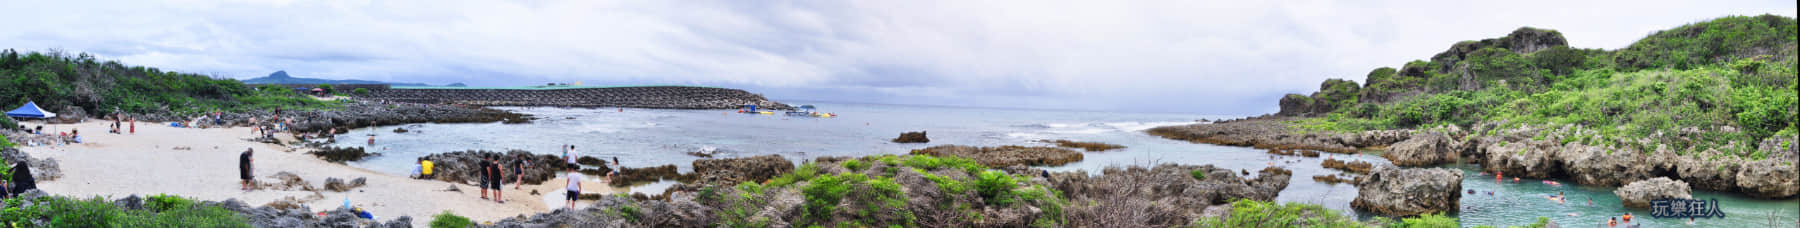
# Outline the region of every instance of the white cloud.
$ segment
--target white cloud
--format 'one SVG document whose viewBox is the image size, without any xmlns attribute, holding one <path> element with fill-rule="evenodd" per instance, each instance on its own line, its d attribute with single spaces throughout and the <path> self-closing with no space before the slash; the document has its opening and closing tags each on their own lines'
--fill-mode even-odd
<svg viewBox="0 0 1800 228">
<path fill-rule="evenodd" d="M 811 1 L 783 2 L 697 1 L 231 1 L 109 2 L 0 0 L 0 46 L 25 50 L 59 49 L 89 52 L 137 65 L 245 78 L 283 69 L 299 76 L 486 85 L 523 85 L 554 81 L 600 83 L 686 83 L 751 87 L 776 97 L 814 99 L 853 97 L 877 100 L 1007 106 L 1054 105 L 1088 108 L 1247 114 L 1272 111 L 1279 93 L 1312 91 L 1323 78 L 1361 79 L 1368 70 L 1429 57 L 1457 41 L 1499 37 L 1520 26 L 1559 29 L 1577 47 L 1617 49 L 1655 30 L 1726 15 L 1795 14 L 1792 1 L 1647 2 L 1643 1 L 1273 1 Z"/>
</svg>

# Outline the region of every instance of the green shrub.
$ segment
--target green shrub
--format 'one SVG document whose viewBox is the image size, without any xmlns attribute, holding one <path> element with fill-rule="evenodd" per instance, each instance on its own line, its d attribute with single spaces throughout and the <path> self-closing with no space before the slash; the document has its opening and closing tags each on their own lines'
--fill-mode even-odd
<svg viewBox="0 0 1800 228">
<path fill-rule="evenodd" d="M 842 166 L 852 171 L 859 171 L 866 167 L 868 167 L 858 160 L 856 159 L 850 159 L 842 162 Z"/>
<path fill-rule="evenodd" d="M 963 183 L 945 176 L 937 175 L 925 172 L 917 169 L 912 169 L 916 172 L 919 173 L 927 179 L 931 181 L 942 191 L 948 194 L 953 195 L 967 191 L 966 187 Z"/>
<path fill-rule="evenodd" d="M 466 217 L 456 215 L 447 210 L 439 214 L 435 215 L 429 225 L 431 228 L 462 228 L 473 227 L 474 222 Z"/>
<path fill-rule="evenodd" d="M 1014 202 L 1012 194 L 1012 190 L 1017 187 L 1017 183 L 1013 177 L 1001 171 L 990 170 L 979 173 L 975 182 L 975 186 L 978 193 L 988 204 L 1004 206 Z"/>
<path fill-rule="evenodd" d="M 369 90 L 365 88 L 357 88 L 353 89 L 353 94 L 360 96 L 365 96 L 369 94 Z"/>
<path fill-rule="evenodd" d="M 1190 171 L 1190 174 L 1194 179 L 1199 180 L 1204 180 L 1205 178 L 1205 174 L 1204 170 L 1201 170 L 1198 169 Z"/>
<path fill-rule="evenodd" d="M 813 223 L 829 220 L 831 213 L 835 207 L 851 189 L 853 183 L 858 183 L 868 180 L 865 175 L 854 173 L 839 175 L 821 175 L 811 179 L 809 184 L 801 188 L 801 192 L 806 199 L 804 205 L 800 224 Z"/>
<path fill-rule="evenodd" d="M 816 163 L 810 163 L 810 162 L 802 165 L 794 170 L 794 171 L 772 179 L 765 185 L 768 187 L 784 187 L 794 183 L 806 181 L 811 179 L 818 175 L 819 169 Z"/>
<path fill-rule="evenodd" d="M 1459 221 L 1454 218 L 1450 218 L 1439 213 L 1431 213 L 1429 214 L 1425 214 L 1415 218 L 1405 218 L 1401 220 L 1405 227 L 1412 228 L 1450 228 L 1461 227 Z"/>
</svg>

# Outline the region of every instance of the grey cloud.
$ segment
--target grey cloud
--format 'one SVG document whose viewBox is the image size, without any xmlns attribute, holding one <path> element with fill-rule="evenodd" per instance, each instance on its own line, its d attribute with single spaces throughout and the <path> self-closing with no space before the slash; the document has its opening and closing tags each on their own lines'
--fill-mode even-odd
<svg viewBox="0 0 1800 228">
<path fill-rule="evenodd" d="M 1426 58 L 1457 41 L 1501 36 L 1519 25 L 1559 29 L 1578 47 L 1618 48 L 1656 29 L 1731 14 L 1794 14 L 1793 1 L 1657 2 L 1621 1 L 1599 2 L 1528 1 L 1518 2 L 1369 1 L 1268 2 L 1242 1 L 604 1 L 552 0 L 515 2 L 459 0 L 427 2 L 389 1 L 156 2 L 150 1 L 85 2 L 0 0 L 9 15 L 0 25 L 0 49 L 85 51 L 136 65 L 245 78 L 282 70 L 301 76 L 435 83 L 463 82 L 485 87 L 581 81 L 588 84 L 698 84 L 746 88 L 782 99 L 834 99 L 882 103 L 950 103 L 989 106 L 1057 106 L 1117 110 L 1251 114 L 1272 111 L 1281 93 L 1311 93 L 1325 77 L 1358 80 L 1370 69 Z"/>
</svg>

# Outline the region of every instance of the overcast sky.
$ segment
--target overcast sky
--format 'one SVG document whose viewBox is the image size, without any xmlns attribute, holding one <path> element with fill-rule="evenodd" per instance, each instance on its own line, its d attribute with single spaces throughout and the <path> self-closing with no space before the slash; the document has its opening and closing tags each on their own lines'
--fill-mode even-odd
<svg viewBox="0 0 1800 228">
<path fill-rule="evenodd" d="M 607 1 L 585 0 L 502 1 L 64 1 L 0 0 L 0 48 L 86 52 L 134 65 L 244 79 L 284 70 L 297 77 L 505 86 L 581 81 L 585 84 L 686 84 L 744 88 L 776 99 L 1219 114 L 1256 114 L 1274 112 L 1281 93 L 1312 93 L 1325 78 L 1361 80 L 1369 70 L 1429 57 L 1457 41 L 1499 37 L 1521 26 L 1557 29 L 1576 47 L 1618 49 L 1654 31 L 1726 15 L 1795 14 L 1793 0 L 1765 1 L 1150 1 Z"/>
</svg>

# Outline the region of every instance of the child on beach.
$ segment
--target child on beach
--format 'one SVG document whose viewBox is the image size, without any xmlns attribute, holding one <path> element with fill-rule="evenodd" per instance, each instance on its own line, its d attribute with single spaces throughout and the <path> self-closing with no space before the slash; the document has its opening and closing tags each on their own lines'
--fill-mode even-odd
<svg viewBox="0 0 1800 228">
<path fill-rule="evenodd" d="M 421 158 L 420 157 L 419 162 L 421 168 L 421 172 L 420 179 L 433 179 L 433 174 L 434 164 L 432 161 Z"/>
<path fill-rule="evenodd" d="M 582 178 L 580 174 L 576 171 L 580 168 L 578 165 L 567 165 L 566 184 L 567 188 L 566 197 L 567 205 L 568 209 L 573 210 L 575 205 L 575 203 L 578 198 L 581 191 L 581 187 L 580 182 Z"/>
</svg>

